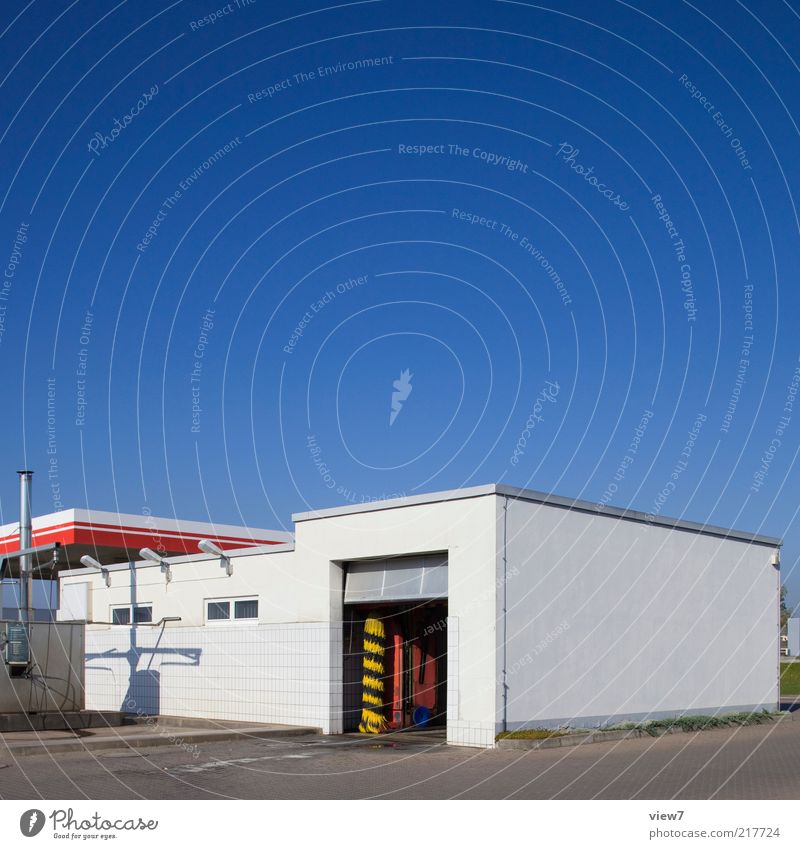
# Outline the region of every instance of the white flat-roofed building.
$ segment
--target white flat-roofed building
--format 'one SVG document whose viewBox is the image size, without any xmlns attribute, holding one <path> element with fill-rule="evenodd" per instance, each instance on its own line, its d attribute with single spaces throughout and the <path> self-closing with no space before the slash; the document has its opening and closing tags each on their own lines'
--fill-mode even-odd
<svg viewBox="0 0 800 849">
<path fill-rule="evenodd" d="M 202 554 L 109 565 L 108 583 L 99 572 L 78 568 L 61 574 L 62 619 L 87 619 L 86 703 L 89 708 L 317 726 L 330 734 L 354 729 L 360 716 L 363 627 L 368 613 L 383 620 L 387 633 L 386 709 L 400 725 L 411 723 L 417 707 L 427 708 L 427 722 L 445 724 L 449 743 L 491 747 L 499 731 L 530 727 L 594 727 L 615 722 L 686 714 L 775 709 L 778 703 L 779 539 L 642 514 L 498 484 L 296 514 L 294 542 L 226 551 L 226 557 Z M 140 615 L 164 624 L 159 628 L 135 626 Z"/>
</svg>

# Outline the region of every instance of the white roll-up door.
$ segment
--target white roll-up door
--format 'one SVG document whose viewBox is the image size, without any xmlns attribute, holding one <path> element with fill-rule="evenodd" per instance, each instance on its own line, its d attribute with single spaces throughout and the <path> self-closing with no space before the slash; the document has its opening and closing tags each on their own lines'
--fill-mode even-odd
<svg viewBox="0 0 800 849">
<path fill-rule="evenodd" d="M 366 561 L 351 561 L 346 563 L 344 603 L 352 603 L 427 600 L 447 597 L 448 558 L 446 553 L 440 553 Z"/>
</svg>

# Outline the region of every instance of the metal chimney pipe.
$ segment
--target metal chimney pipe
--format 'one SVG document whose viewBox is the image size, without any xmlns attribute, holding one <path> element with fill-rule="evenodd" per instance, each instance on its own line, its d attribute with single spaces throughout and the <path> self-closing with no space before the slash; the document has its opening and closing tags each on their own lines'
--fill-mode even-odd
<svg viewBox="0 0 800 849">
<path fill-rule="evenodd" d="M 20 549 L 30 548 L 32 544 L 31 489 L 33 472 L 28 470 L 18 470 L 20 489 L 20 510 L 19 543 Z M 20 559 L 19 609 L 21 621 L 30 622 L 32 615 L 32 555 L 22 555 Z"/>
</svg>

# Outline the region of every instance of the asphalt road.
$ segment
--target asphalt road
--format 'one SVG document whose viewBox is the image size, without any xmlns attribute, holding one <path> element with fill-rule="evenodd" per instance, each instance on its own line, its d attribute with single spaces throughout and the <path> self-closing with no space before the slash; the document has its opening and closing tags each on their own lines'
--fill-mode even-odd
<svg viewBox="0 0 800 849">
<path fill-rule="evenodd" d="M 386 798 L 670 799 L 800 799 L 800 722 L 722 730 L 540 751 L 486 751 L 445 746 L 437 735 L 402 735 L 398 741 L 349 737 L 311 737 L 202 744 L 197 758 L 175 746 L 138 750 L 27 757 L 0 763 L 0 797 L 7 799 L 47 799 Z"/>
</svg>

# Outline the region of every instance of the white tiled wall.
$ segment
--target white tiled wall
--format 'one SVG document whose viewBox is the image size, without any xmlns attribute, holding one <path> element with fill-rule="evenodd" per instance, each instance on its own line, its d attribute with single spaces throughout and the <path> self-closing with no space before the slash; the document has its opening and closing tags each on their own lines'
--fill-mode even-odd
<svg viewBox="0 0 800 849">
<path fill-rule="evenodd" d="M 459 697 L 460 693 L 459 684 L 459 617 L 449 616 L 447 620 L 447 721 L 448 727 L 459 720 L 460 716 Z"/>
<path fill-rule="evenodd" d="M 474 747 L 492 748 L 496 745 L 495 740 L 495 723 L 485 723 L 447 720 L 447 744 Z"/>
<path fill-rule="evenodd" d="M 314 726 L 328 733 L 341 731 L 341 627 L 319 622 L 230 627 L 152 628 L 116 628 L 86 631 L 86 709 L 208 718 Z"/>
<path fill-rule="evenodd" d="M 463 720 L 460 709 L 460 646 L 459 619 L 455 616 L 449 616 L 447 622 L 448 681 L 447 686 L 447 742 L 452 745 L 492 748 L 495 746 L 495 723 L 468 721 Z"/>
</svg>

